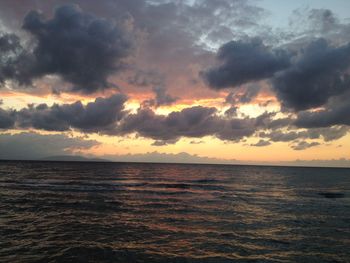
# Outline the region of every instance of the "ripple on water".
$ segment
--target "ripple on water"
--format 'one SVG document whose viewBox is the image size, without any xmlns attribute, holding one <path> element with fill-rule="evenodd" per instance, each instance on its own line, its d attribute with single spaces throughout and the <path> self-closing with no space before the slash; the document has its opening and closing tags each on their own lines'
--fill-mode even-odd
<svg viewBox="0 0 350 263">
<path fill-rule="evenodd" d="M 238 166 L 202 165 L 59 163 L 21 162 L 0 162 L 0 262 L 287 262 L 350 262 L 349 244 L 350 200 L 350 171 L 346 169 L 336 169 Z"/>
</svg>

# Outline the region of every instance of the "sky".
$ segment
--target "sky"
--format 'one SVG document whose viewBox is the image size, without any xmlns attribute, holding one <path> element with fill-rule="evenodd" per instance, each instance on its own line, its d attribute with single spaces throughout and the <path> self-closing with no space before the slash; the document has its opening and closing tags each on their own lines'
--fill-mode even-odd
<svg viewBox="0 0 350 263">
<path fill-rule="evenodd" d="M 149 0 L 80 0 L 74 1 L 56 0 L 0 1 L 0 159 L 37 159 L 57 155 L 79 155 L 119 161 L 143 161 L 269 164 L 296 164 L 350 166 L 350 2 L 343 0 L 304 0 L 288 1 L 266 0 L 247 1 L 243 0 Z"/>
</svg>

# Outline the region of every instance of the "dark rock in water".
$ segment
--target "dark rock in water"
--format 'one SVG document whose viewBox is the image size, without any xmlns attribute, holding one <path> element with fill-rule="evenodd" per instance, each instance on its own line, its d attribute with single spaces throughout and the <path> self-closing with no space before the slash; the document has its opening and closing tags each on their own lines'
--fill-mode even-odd
<svg viewBox="0 0 350 263">
<path fill-rule="evenodd" d="M 346 195 L 344 193 L 340 193 L 326 192 L 322 192 L 324 193 L 320 193 L 318 194 L 326 198 L 342 198 Z"/>
</svg>

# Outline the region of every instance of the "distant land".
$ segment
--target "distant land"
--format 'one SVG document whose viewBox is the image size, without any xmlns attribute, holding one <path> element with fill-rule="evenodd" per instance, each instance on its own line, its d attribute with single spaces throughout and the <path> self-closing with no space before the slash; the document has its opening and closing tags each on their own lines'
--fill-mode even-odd
<svg viewBox="0 0 350 263">
<path fill-rule="evenodd" d="M 92 156 L 70 155 L 71 154 L 63 155 L 54 155 L 45 157 L 41 156 L 33 156 L 33 158 L 23 158 L 23 156 L 11 156 L 10 159 L 0 155 L 0 160 L 37 161 L 51 161 L 74 162 L 120 162 L 143 163 L 165 163 L 188 164 L 207 164 L 240 165 L 277 166 L 287 166 L 310 167 L 348 168 L 350 168 L 350 159 L 346 159 L 316 160 L 302 160 L 298 159 L 293 161 L 268 162 L 242 161 L 234 159 L 228 160 L 188 154 L 184 152 L 178 153 L 177 154 L 153 152 L 149 152 L 142 154 L 111 155 L 104 156 L 100 158 Z"/>
<path fill-rule="evenodd" d="M 114 162 L 159 163 L 169 163 L 192 164 L 213 164 L 236 165 L 246 165 L 279 166 L 287 166 L 310 167 L 350 168 L 350 159 L 318 160 L 299 160 L 279 162 L 264 162 L 242 161 L 233 159 L 231 160 L 227 160 L 193 155 L 183 152 L 176 154 L 170 154 L 154 152 L 148 152 L 150 153 L 140 154 L 114 155 L 109 155 L 104 158 L 88 157 L 77 155 L 56 155 L 38 159 L 38 160 L 49 161 L 65 161 L 88 162 Z"/>
<path fill-rule="evenodd" d="M 99 158 L 90 158 L 77 155 L 59 155 L 55 156 L 51 156 L 42 158 L 39 160 L 46 161 L 66 161 L 83 162 L 111 162 L 110 160 Z"/>
</svg>

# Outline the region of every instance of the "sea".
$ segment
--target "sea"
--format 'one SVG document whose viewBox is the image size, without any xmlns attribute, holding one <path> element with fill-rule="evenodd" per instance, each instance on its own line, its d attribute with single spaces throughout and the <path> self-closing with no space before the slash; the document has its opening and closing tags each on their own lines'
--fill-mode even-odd
<svg viewBox="0 0 350 263">
<path fill-rule="evenodd" d="M 279 167 L 259 166 L 131 163 L 58 162 L 2 161 L 0 165 L 0 262 L 177 262 L 346 262 L 350 262 L 350 169 L 334 168 Z"/>
</svg>

